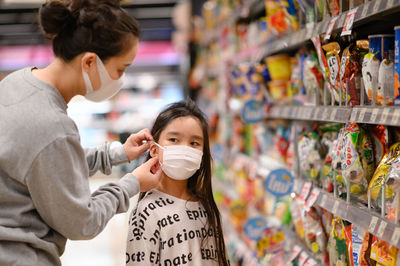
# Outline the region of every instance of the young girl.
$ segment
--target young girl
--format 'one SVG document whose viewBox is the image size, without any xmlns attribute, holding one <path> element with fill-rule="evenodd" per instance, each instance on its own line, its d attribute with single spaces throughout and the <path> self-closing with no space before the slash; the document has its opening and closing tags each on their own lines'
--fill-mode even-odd
<svg viewBox="0 0 400 266">
<path fill-rule="evenodd" d="M 158 156 L 162 171 L 161 180 L 157 188 L 141 194 L 139 200 L 137 208 L 132 212 L 129 222 L 129 229 L 127 242 L 126 265 L 160 265 L 164 266 L 175 265 L 229 265 L 227 261 L 219 212 L 213 198 L 211 180 L 211 160 L 207 122 L 203 114 L 192 101 L 186 100 L 171 105 L 158 115 L 151 132 L 155 142 L 150 145 L 149 157 Z"/>
</svg>

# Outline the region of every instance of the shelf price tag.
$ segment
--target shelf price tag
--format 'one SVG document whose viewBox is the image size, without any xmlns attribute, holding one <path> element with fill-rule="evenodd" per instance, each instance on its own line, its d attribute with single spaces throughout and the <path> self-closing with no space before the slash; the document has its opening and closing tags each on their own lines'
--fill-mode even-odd
<svg viewBox="0 0 400 266">
<path fill-rule="evenodd" d="M 372 216 L 368 230 L 369 232 L 373 234 L 375 230 L 376 226 L 378 222 L 378 217 L 374 216 Z"/>
<path fill-rule="evenodd" d="M 314 108 L 313 111 L 314 112 L 312 118 L 314 120 L 318 120 L 320 109 L 321 108 Z"/>
<path fill-rule="evenodd" d="M 365 3 L 363 6 L 363 11 L 362 9 L 361 17 L 363 18 L 367 16 L 370 5 L 370 3 Z"/>
<path fill-rule="evenodd" d="M 303 250 L 300 254 L 299 260 L 299 264 L 298 264 L 299 266 L 304 265 L 306 261 L 309 257 L 309 255 L 304 251 Z"/>
<path fill-rule="evenodd" d="M 330 118 L 331 121 L 335 121 L 336 116 L 337 112 L 337 109 L 335 108 L 334 107 L 331 113 Z"/>
<path fill-rule="evenodd" d="M 299 255 L 301 251 L 301 247 L 297 245 L 296 244 L 293 248 L 291 255 L 289 259 L 289 262 L 291 262 Z"/>
<path fill-rule="evenodd" d="M 305 210 L 307 211 L 311 210 L 310 209 L 314 204 L 317 200 L 320 193 L 320 190 L 317 188 L 313 188 L 310 195 L 307 200 L 305 204 Z"/>
<path fill-rule="evenodd" d="M 337 20 L 340 17 L 338 16 L 334 17 L 330 20 L 330 21 L 328 25 L 328 27 L 325 34 L 324 40 L 329 40 L 331 36 L 333 30 Z"/>
<path fill-rule="evenodd" d="M 380 0 L 375 0 L 375 3 L 373 9 L 373 13 L 377 13 L 379 11 L 380 5 L 382 1 Z"/>
<path fill-rule="evenodd" d="M 392 120 L 392 124 L 397 125 L 399 125 L 400 123 L 400 110 L 397 110 L 397 108 L 393 114 Z"/>
<path fill-rule="evenodd" d="M 283 107 L 282 111 L 282 115 L 284 118 L 288 118 L 289 114 L 289 108 L 291 107 Z"/>
<path fill-rule="evenodd" d="M 358 121 L 360 122 L 364 122 L 365 115 L 367 110 L 363 108 L 364 109 L 360 109 L 359 112 L 359 116 Z"/>
<path fill-rule="evenodd" d="M 313 258 L 309 258 L 305 264 L 307 266 L 316 266 L 317 264 L 317 263 Z"/>
<path fill-rule="evenodd" d="M 354 108 L 351 110 L 351 115 L 350 122 L 356 122 L 357 117 L 358 113 L 359 110 L 358 110 Z"/>
<path fill-rule="evenodd" d="M 330 108 L 324 108 L 323 116 L 323 120 L 328 120 L 329 116 L 329 114 Z"/>
<path fill-rule="evenodd" d="M 338 200 L 335 200 L 334 205 L 332 209 L 332 213 L 336 215 L 338 211 L 339 207 L 340 204 Z"/>
<path fill-rule="evenodd" d="M 376 122 L 378 113 L 379 113 L 379 109 L 375 108 L 372 110 L 370 121 L 371 122 Z"/>
<path fill-rule="evenodd" d="M 378 238 L 382 238 L 385 230 L 387 226 L 387 223 L 385 221 L 381 220 L 381 222 L 378 228 L 378 230 L 377 234 Z"/>
<path fill-rule="evenodd" d="M 353 24 L 356 16 L 357 10 L 357 8 L 355 8 L 351 10 L 347 13 L 346 19 L 342 30 L 341 36 L 351 35 Z"/>
<path fill-rule="evenodd" d="M 303 187 L 299 196 L 299 201 L 302 203 L 304 203 L 306 200 L 310 191 L 312 186 L 311 182 L 306 182 L 303 186 Z"/>
<path fill-rule="evenodd" d="M 326 207 L 327 195 L 323 194 L 321 201 L 321 207 L 327 208 Z"/>
<path fill-rule="evenodd" d="M 391 108 L 384 108 L 383 112 L 382 113 L 381 121 L 382 123 L 386 123 L 389 115 L 390 109 Z"/>
<path fill-rule="evenodd" d="M 396 247 L 400 239 L 400 228 L 398 227 L 396 228 L 395 229 L 391 239 L 391 243 L 392 245 L 396 245 Z"/>
</svg>

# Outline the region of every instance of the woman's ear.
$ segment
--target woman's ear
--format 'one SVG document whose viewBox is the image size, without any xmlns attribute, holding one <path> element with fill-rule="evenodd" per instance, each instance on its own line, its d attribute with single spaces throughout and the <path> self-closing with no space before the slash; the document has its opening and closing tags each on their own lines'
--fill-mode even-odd
<svg viewBox="0 0 400 266">
<path fill-rule="evenodd" d="M 86 72 L 88 72 L 90 68 L 96 65 L 96 54 L 92 52 L 87 52 L 83 54 L 81 62 L 82 69 Z"/>
<path fill-rule="evenodd" d="M 150 155 L 151 157 L 155 157 L 157 155 L 158 149 L 156 148 L 158 148 L 153 142 L 150 147 Z"/>
</svg>

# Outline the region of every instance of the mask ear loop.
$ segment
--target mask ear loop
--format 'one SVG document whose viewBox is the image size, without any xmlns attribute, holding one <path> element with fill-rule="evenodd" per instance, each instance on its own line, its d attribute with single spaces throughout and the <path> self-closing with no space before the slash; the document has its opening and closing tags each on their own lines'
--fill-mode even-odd
<svg viewBox="0 0 400 266">
<path fill-rule="evenodd" d="M 157 142 L 154 141 L 154 144 L 160 148 L 164 150 L 165 150 L 165 148 L 157 143 Z M 161 167 L 163 165 L 159 159 L 159 163 Z"/>
</svg>

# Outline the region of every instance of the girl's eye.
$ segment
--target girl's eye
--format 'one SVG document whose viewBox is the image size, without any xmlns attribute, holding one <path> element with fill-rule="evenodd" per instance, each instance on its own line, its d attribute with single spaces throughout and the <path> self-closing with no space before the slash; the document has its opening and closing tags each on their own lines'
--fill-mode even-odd
<svg viewBox="0 0 400 266">
<path fill-rule="evenodd" d="M 191 142 L 191 145 L 194 146 L 200 146 L 200 143 L 196 142 Z"/>
<path fill-rule="evenodd" d="M 177 138 L 172 138 L 168 139 L 169 141 L 175 143 L 179 140 Z"/>
</svg>

